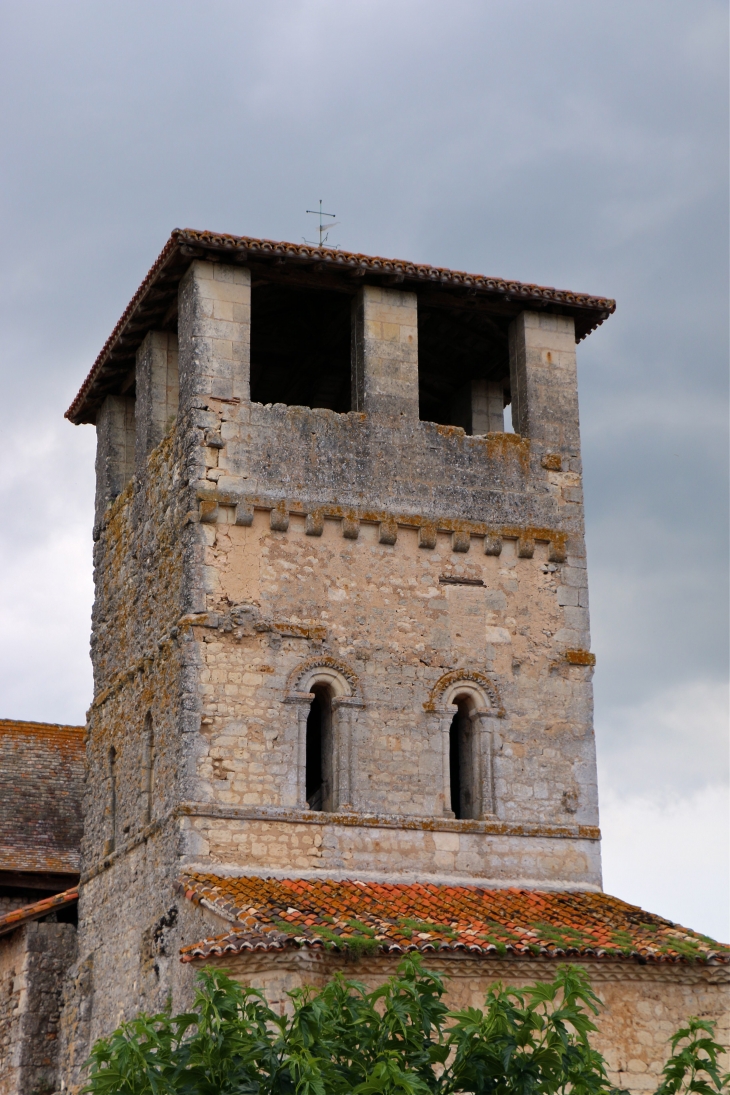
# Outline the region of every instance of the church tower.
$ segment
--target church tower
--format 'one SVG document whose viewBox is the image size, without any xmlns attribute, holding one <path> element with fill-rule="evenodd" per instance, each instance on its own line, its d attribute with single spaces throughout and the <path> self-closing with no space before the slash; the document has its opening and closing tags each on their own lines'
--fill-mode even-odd
<svg viewBox="0 0 730 1095">
<path fill-rule="evenodd" d="M 75 1022 L 88 1041 L 138 1011 L 186 1001 L 192 976 L 178 949 L 225 928 L 211 900 L 185 901 L 182 877 L 324 880 L 600 893 L 601 879 L 575 345 L 615 310 L 611 300 L 338 251 L 184 230 L 175 231 L 110 337 L 66 417 L 95 424 L 98 438 L 92 653 L 96 689 L 88 720 L 88 764 L 79 937 Z"/>
</svg>

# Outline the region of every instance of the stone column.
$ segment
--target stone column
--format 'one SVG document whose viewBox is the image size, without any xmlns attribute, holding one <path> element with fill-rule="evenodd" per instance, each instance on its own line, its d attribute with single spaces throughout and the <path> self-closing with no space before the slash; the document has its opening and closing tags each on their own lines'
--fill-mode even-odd
<svg viewBox="0 0 730 1095">
<path fill-rule="evenodd" d="M 338 810 L 343 809 L 356 810 L 355 777 L 356 762 L 353 730 L 357 720 L 357 711 L 365 705 L 357 699 L 349 697 L 336 697 L 332 701 L 334 752 L 334 766 L 333 809 Z"/>
<path fill-rule="evenodd" d="M 415 293 L 367 285 L 359 291 L 353 304 L 352 321 L 352 409 L 391 418 L 404 418 L 417 421 L 419 417 L 418 372 L 417 298 Z"/>
<path fill-rule="evenodd" d="M 570 317 L 534 312 L 524 312 L 510 325 L 509 342 L 513 426 L 516 432 L 534 442 L 536 451 L 578 457 L 580 449 L 575 337 L 574 320 Z"/>
<path fill-rule="evenodd" d="M 484 379 L 472 379 L 471 384 L 471 422 L 469 432 L 474 435 L 482 435 L 492 432 L 504 432 L 504 407 L 503 386 L 498 382 L 488 381 Z"/>
<path fill-rule="evenodd" d="M 178 409 L 179 382 L 178 367 L 178 340 L 175 332 L 149 331 L 138 349 L 136 359 L 136 404 L 135 411 L 136 441 L 135 445 L 136 467 L 138 474 L 144 470 L 149 453 L 158 445 L 174 423 Z"/>
<path fill-rule="evenodd" d="M 294 773 L 295 778 L 291 786 L 282 789 L 282 803 L 286 806 L 293 806 L 299 809 L 307 809 L 306 788 L 306 752 L 307 720 L 315 693 L 296 693 L 288 694 L 284 702 L 295 707 L 296 716 L 295 762 L 291 769 Z"/>
<path fill-rule="evenodd" d="M 450 732 L 453 719 L 458 710 L 456 704 L 450 704 L 436 709 L 439 716 L 442 748 L 442 778 L 443 812 L 444 816 L 452 818 L 455 816 L 451 806 L 450 756 Z"/>
<path fill-rule="evenodd" d="M 180 283 L 178 319 L 180 390 L 181 405 L 188 406 L 195 397 L 214 397 L 231 402 L 245 402 L 250 400 L 250 271 L 243 267 L 195 260 Z"/>
<path fill-rule="evenodd" d="M 488 709 L 478 709 L 471 713 L 472 732 L 476 738 L 476 748 L 475 752 L 478 759 L 478 785 L 479 805 L 478 816 L 481 818 L 493 816 L 496 812 L 495 808 L 493 762 L 495 716 Z"/>
<path fill-rule="evenodd" d="M 97 528 L 107 507 L 121 492 L 134 475 L 135 465 L 135 401 L 133 397 L 121 395 L 108 395 L 97 414 L 96 423 L 97 436 L 95 522 Z"/>
</svg>

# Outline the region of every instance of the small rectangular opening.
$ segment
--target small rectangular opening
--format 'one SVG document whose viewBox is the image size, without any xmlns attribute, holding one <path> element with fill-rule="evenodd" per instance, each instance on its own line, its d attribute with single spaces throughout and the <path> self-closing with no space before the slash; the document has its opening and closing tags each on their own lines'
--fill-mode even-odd
<svg viewBox="0 0 730 1095">
<path fill-rule="evenodd" d="M 253 282 L 251 296 L 251 400 L 263 404 L 279 403 L 316 408 L 327 408 L 343 414 L 351 409 L 350 328 L 351 295 L 326 289 L 304 288 L 267 282 Z"/>
<path fill-rule="evenodd" d="M 419 369 L 419 415 L 421 420 L 462 427 L 467 434 L 479 435 L 505 431 L 504 408 L 510 403 L 509 360 L 507 333 L 496 320 L 474 308 L 456 311 L 422 303 L 419 299 L 418 322 Z"/>
</svg>

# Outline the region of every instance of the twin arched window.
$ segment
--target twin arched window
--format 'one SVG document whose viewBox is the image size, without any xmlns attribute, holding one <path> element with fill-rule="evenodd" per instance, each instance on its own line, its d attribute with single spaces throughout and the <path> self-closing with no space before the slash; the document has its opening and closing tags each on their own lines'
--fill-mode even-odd
<svg viewBox="0 0 730 1095">
<path fill-rule="evenodd" d="M 297 806 L 314 811 L 330 812 L 353 808 L 353 722 L 357 717 L 355 709 L 364 706 L 356 696 L 351 675 L 345 678 L 342 665 L 310 663 L 290 678 L 294 686 L 286 700 L 299 706 L 299 766 Z M 443 746 L 443 790 L 440 794 L 445 815 L 458 819 L 475 820 L 494 815 L 494 801 L 492 763 L 494 718 L 504 714 L 492 684 L 478 672 L 463 676 L 455 672 L 447 675 L 434 687 L 427 709 L 440 714 Z"/>
</svg>

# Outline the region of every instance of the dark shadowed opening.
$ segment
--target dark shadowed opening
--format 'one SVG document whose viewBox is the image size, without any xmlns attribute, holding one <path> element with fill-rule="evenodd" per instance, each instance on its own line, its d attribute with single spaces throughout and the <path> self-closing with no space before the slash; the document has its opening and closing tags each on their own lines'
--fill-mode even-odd
<svg viewBox="0 0 730 1095">
<path fill-rule="evenodd" d="M 419 390 L 420 419 L 444 425 L 461 426 L 469 435 L 503 431 L 503 407 L 510 402 L 509 382 L 508 317 L 488 316 L 473 306 L 456 309 L 434 307 L 419 299 L 418 318 Z"/>
<path fill-rule="evenodd" d="M 469 819 L 477 817 L 474 787 L 473 736 L 468 706 L 465 700 L 456 700 L 458 709 L 452 720 L 449 737 L 451 808 L 456 819 Z"/>
<path fill-rule="evenodd" d="M 314 695 L 307 720 L 306 741 L 306 799 L 311 810 L 332 811 L 331 797 L 332 775 L 331 716 L 332 710 L 330 693 L 327 687 L 314 685 L 313 690 Z"/>
<path fill-rule="evenodd" d="M 253 281 L 251 297 L 251 400 L 258 403 L 279 403 L 317 408 L 328 408 L 341 414 L 350 410 L 350 319 L 351 295 L 335 291 Z"/>
</svg>

